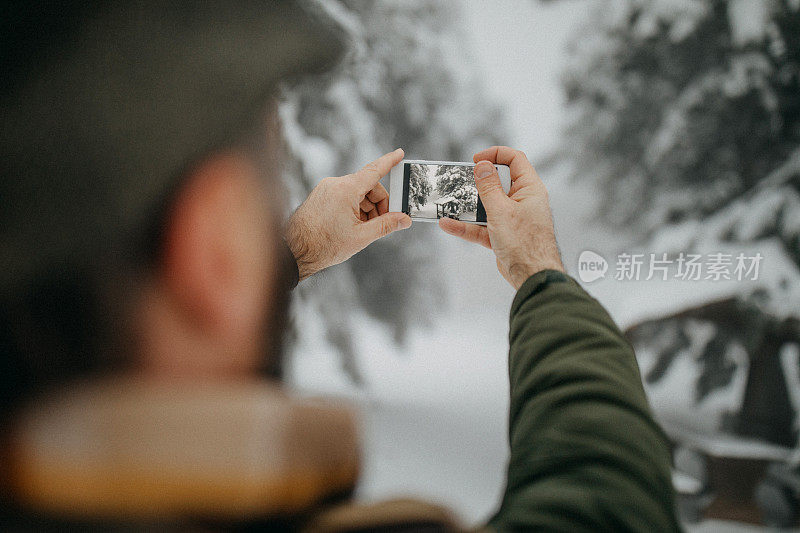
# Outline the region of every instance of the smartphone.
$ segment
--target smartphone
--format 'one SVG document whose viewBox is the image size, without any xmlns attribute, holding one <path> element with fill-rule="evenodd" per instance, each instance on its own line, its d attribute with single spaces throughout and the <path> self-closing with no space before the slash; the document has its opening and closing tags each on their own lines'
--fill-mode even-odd
<svg viewBox="0 0 800 533">
<path fill-rule="evenodd" d="M 434 222 L 440 218 L 447 217 L 470 223 L 486 225 L 486 213 L 478 194 L 474 179 L 474 163 L 418 160 L 403 160 L 389 172 L 389 210 L 407 213 L 414 220 Z M 504 192 L 509 192 L 511 182 L 509 166 L 504 165 L 496 165 Z"/>
</svg>

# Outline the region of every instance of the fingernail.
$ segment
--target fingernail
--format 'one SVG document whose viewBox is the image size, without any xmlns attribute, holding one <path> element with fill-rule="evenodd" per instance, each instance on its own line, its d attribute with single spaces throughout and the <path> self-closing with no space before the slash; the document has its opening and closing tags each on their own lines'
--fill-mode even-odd
<svg viewBox="0 0 800 533">
<path fill-rule="evenodd" d="M 410 227 L 411 225 L 411 220 L 408 218 L 403 218 L 397 221 L 397 229 L 400 230 L 406 229 Z"/>
<path fill-rule="evenodd" d="M 494 173 L 494 168 L 492 164 L 487 162 L 480 162 L 476 167 L 476 175 L 478 179 L 482 179 L 488 177 Z"/>
</svg>

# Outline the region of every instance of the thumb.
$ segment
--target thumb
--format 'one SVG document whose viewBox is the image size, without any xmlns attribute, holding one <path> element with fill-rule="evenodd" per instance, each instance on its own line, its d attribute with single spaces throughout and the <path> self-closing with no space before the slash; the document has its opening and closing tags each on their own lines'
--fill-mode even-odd
<svg viewBox="0 0 800 533">
<path fill-rule="evenodd" d="M 487 216 L 493 211 L 501 209 L 504 203 L 508 198 L 502 187 L 499 175 L 495 166 L 490 161 L 482 160 L 475 165 L 474 171 L 476 186 L 482 202 L 487 212 Z"/>
<path fill-rule="evenodd" d="M 386 236 L 395 231 L 409 228 L 412 222 L 410 217 L 406 214 L 401 212 L 389 212 L 364 222 L 362 225 L 363 230 L 369 243 Z"/>
</svg>

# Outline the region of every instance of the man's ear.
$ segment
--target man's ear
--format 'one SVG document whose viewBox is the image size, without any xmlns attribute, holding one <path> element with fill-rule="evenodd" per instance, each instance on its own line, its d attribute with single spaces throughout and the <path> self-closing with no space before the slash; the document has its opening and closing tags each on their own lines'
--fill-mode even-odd
<svg viewBox="0 0 800 533">
<path fill-rule="evenodd" d="M 175 305 L 175 311 L 182 316 L 190 329 L 222 344 L 223 350 L 239 350 L 262 340 L 265 311 L 273 276 L 275 228 L 271 227 L 263 189 L 255 166 L 244 155 L 233 152 L 212 156 L 190 170 L 168 216 L 160 271 L 161 285 Z"/>
</svg>

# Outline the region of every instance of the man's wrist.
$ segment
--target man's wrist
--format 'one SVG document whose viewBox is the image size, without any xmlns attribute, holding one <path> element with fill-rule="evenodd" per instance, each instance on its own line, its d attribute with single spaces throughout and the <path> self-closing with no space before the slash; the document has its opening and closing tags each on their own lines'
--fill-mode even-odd
<svg viewBox="0 0 800 533">
<path fill-rule="evenodd" d="M 286 266 L 288 278 L 288 284 L 290 290 L 294 289 L 298 284 L 300 280 L 300 275 L 297 261 L 291 249 L 286 240 L 282 240 L 282 248 L 284 252 L 284 259 Z"/>
<path fill-rule="evenodd" d="M 317 272 L 312 263 L 306 259 L 308 255 L 307 251 L 295 241 L 295 246 L 293 246 L 291 242 L 287 240 L 287 244 L 292 254 L 297 266 L 298 276 L 298 281 L 302 281 Z"/>
<path fill-rule="evenodd" d="M 512 285 L 515 290 L 519 290 L 523 283 L 531 277 L 541 272 L 550 270 L 564 273 L 566 272 L 560 260 L 554 260 L 546 262 L 538 263 L 534 265 L 528 264 L 518 264 L 512 265 L 509 269 L 509 275 Z"/>
<path fill-rule="evenodd" d="M 296 263 L 298 274 L 298 281 L 301 281 L 316 273 L 313 262 L 309 260 L 310 252 L 306 244 L 307 240 L 303 234 L 303 230 L 297 222 L 291 218 L 287 228 L 285 241 Z"/>
</svg>

